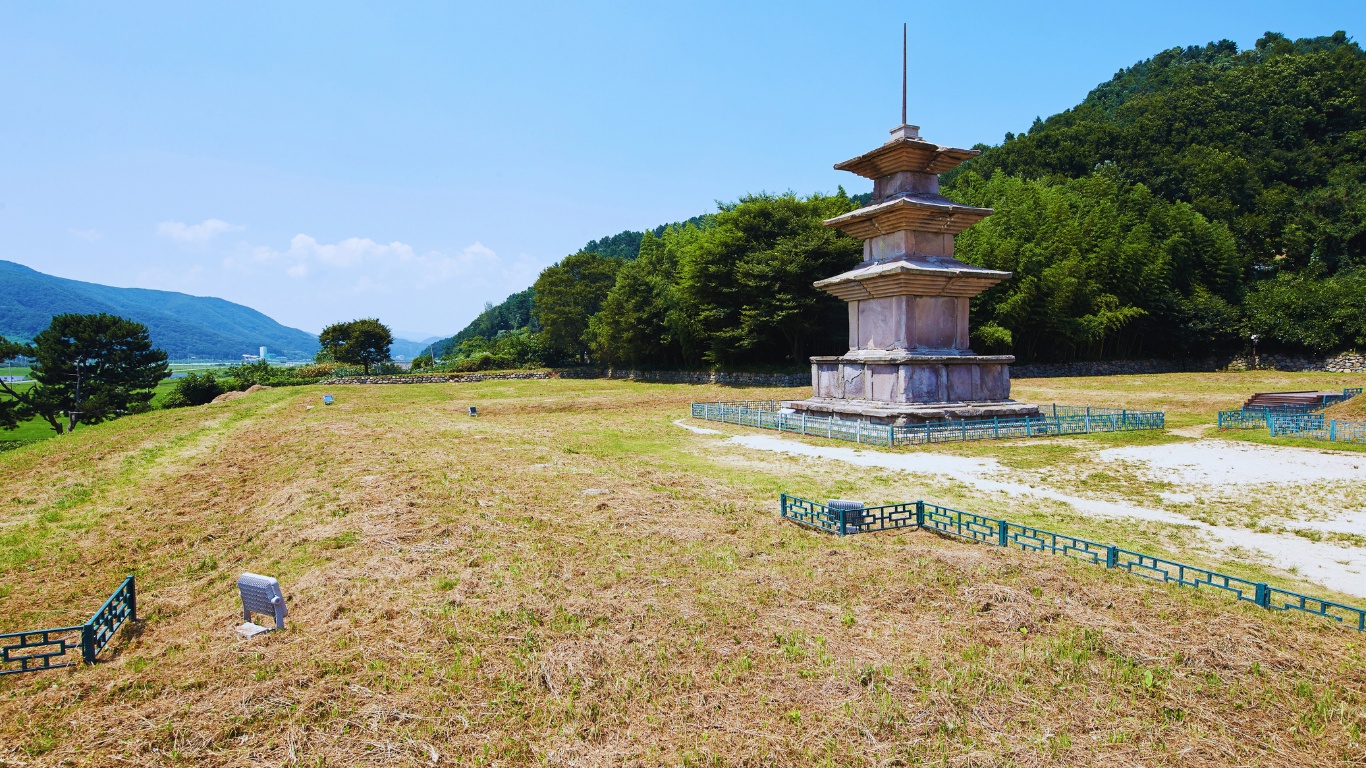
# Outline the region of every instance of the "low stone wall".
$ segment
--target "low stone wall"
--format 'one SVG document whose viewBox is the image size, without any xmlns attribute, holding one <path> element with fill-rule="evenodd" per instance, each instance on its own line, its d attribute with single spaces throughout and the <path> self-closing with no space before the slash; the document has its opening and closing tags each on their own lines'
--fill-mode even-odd
<svg viewBox="0 0 1366 768">
<path fill-rule="evenodd" d="M 573 379 L 596 379 L 605 378 L 664 383 L 709 384 L 766 387 L 792 387 L 811 386 L 810 372 L 790 374 L 694 371 L 665 371 L 589 368 L 569 368 L 556 370 L 473 373 L 447 373 L 359 376 L 338 377 L 320 382 L 324 384 L 409 384 L 432 383 L 465 383 L 492 380 L 518 380 L 564 378 Z"/>
<path fill-rule="evenodd" d="M 518 371 L 516 372 L 460 373 L 385 375 L 342 377 L 326 380 L 319 383 L 329 385 L 354 384 L 419 384 L 442 383 L 470 383 L 489 380 L 526 380 L 559 378 L 554 371 Z"/>
<path fill-rule="evenodd" d="M 1179 360 L 1162 360 L 1158 359 L 1038 364 L 1018 364 L 1011 367 L 1011 379 L 1149 374 L 1183 372 L 1242 371 L 1256 369 L 1305 372 L 1366 373 L 1366 353 L 1348 352 L 1331 357 L 1321 358 L 1273 354 L 1259 355 L 1255 362 L 1251 355 L 1241 355 Z"/>
<path fill-rule="evenodd" d="M 1366 373 L 1366 353 L 1348 352 L 1329 358 L 1310 358 L 1282 355 L 1259 355 L 1255 367 L 1251 356 L 1239 356 L 1230 359 L 1225 368 L 1231 370 L 1271 369 L 1289 371 L 1309 371 L 1343 373 Z"/>
<path fill-rule="evenodd" d="M 775 387 L 802 387 L 811 386 L 811 375 L 809 371 L 789 374 L 704 371 L 669 371 L 599 368 L 576 368 L 559 370 L 561 378 L 601 378 L 624 379 L 647 382 L 698 384 L 716 384 L 734 386 Z"/>
</svg>

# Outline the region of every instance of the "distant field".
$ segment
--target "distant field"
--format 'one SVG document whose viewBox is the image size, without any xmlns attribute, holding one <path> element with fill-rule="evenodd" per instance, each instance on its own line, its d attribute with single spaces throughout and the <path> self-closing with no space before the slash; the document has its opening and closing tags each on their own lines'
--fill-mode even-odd
<svg viewBox="0 0 1366 768">
<path fill-rule="evenodd" d="M 56 435 L 48 423 L 39 417 L 20 424 L 18 429 L 10 431 L 0 430 L 0 441 L 28 441 L 45 439 Z M 152 406 L 157 408 L 174 387 L 174 380 L 168 378 L 160 381 L 154 391 Z M 87 425 L 78 425 L 77 431 L 86 429 Z M 20 383 L 17 387 L 31 386 L 31 384 Z"/>
<path fill-rule="evenodd" d="M 935 474 L 906 474 L 750 450 L 726 437 L 761 432 L 694 421 L 723 435 L 694 434 L 675 425 L 690 401 L 802 396 L 801 391 L 561 380 L 444 385 L 278 388 L 225 404 L 137 415 L 0 455 L 0 628 L 10 630 L 82 621 L 128 572 L 138 572 L 142 624 L 94 668 L 0 678 L 0 764 L 599 765 L 1099 765 L 1345 764 L 1366 750 L 1366 637 L 1311 617 L 1285 615 L 1087 565 L 909 532 L 836 539 L 778 521 L 775 498 L 783 491 L 815 498 L 932 499 L 1243 572 L 1329 596 L 1300 576 L 1210 550 L 1189 527 L 1093 519 L 1055 503 L 1030 504 Z M 1349 379 L 1261 374 L 1026 380 L 1015 391 L 1022 400 L 1170 408 L 1173 425 L 1198 425 L 1255 389 L 1341 386 Z M 934 447 L 914 455 L 997 459 L 1016 476 L 1071 492 L 1131 502 L 1167 490 L 1124 464 L 1097 471 L 1093 454 L 1106 447 L 1189 445 L 1190 436 L 1146 434 Z M 289 630 L 243 643 L 233 578 L 247 570 L 279 576 L 290 602 Z M 1235 527 L 1311 494 L 1286 489 L 1250 497 L 1246 507 L 1212 504 Z"/>
</svg>

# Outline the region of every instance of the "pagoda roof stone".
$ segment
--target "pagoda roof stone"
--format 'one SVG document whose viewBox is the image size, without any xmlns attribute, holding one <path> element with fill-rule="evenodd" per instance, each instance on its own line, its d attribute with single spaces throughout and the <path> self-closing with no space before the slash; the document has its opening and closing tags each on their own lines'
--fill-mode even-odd
<svg viewBox="0 0 1366 768">
<path fill-rule="evenodd" d="M 881 235 L 904 230 L 957 234 L 992 214 L 992 209 L 964 206 L 935 193 L 912 193 L 898 196 L 889 200 L 862 208 L 822 222 L 827 226 L 836 227 L 854 237 L 865 240 Z"/>
<path fill-rule="evenodd" d="M 951 257 L 921 255 L 917 254 L 885 261 L 865 263 L 845 273 L 815 282 L 812 286 L 828 292 L 845 301 L 854 301 L 900 295 L 969 297 L 974 296 L 1011 277 L 1013 273 L 968 265 Z"/>
<path fill-rule="evenodd" d="M 966 160 L 981 154 L 979 150 L 963 149 L 944 146 L 918 138 L 900 136 L 869 152 L 835 165 L 834 169 L 848 171 L 870 179 L 875 179 L 901 172 L 913 172 L 939 174 L 952 169 Z"/>
</svg>

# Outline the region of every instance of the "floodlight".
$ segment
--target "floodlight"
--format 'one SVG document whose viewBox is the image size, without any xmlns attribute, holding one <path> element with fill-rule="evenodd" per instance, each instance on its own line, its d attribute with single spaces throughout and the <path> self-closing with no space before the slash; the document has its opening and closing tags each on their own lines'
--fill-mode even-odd
<svg viewBox="0 0 1366 768">
<path fill-rule="evenodd" d="M 275 620 L 275 629 L 283 629 L 287 608 L 278 582 L 275 578 L 251 573 L 243 573 L 237 581 L 243 606 L 243 617 L 244 623 L 238 630 L 248 637 L 272 629 L 254 624 L 251 619 L 253 613 L 273 615 Z"/>
</svg>

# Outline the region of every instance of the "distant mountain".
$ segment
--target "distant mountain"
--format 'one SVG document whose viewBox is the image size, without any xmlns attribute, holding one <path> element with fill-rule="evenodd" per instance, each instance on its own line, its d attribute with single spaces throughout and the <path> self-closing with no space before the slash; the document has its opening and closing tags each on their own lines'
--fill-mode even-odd
<svg viewBox="0 0 1366 768">
<path fill-rule="evenodd" d="M 166 351 L 171 360 L 202 358 L 223 360 L 239 358 L 243 353 L 256 353 L 261 346 L 266 346 L 270 354 L 296 358 L 311 357 L 319 349 L 315 335 L 282 325 L 258 311 L 219 298 L 194 296 L 175 292 L 105 286 L 46 275 L 16 263 L 0 260 L 0 335 L 25 342 L 48 326 L 53 315 L 65 313 L 108 313 L 135 320 L 148 326 L 153 344 Z"/>
<path fill-rule="evenodd" d="M 399 338 L 394 338 L 391 347 L 391 356 L 397 360 L 409 360 L 423 353 L 426 348 L 434 342 L 443 339 L 439 336 L 433 336 L 419 341 L 415 341 Z"/>
</svg>

